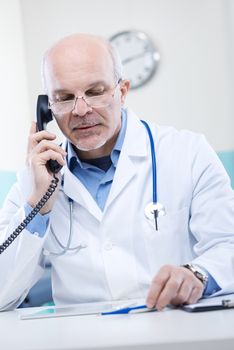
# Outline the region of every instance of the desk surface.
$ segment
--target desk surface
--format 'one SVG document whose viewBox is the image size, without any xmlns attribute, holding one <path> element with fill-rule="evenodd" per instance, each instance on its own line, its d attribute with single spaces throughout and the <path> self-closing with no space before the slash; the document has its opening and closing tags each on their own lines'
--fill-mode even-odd
<svg viewBox="0 0 234 350">
<path fill-rule="evenodd" d="M 220 350 L 234 350 L 234 309 L 196 313 L 190 313 L 180 310 L 172 310 L 166 309 L 165 311 L 137 314 L 115 315 L 101 316 L 97 315 L 75 316 L 55 318 L 28 320 L 20 320 L 18 316 L 18 310 L 0 313 L 0 348 L 3 350 L 14 349 L 47 350 L 62 349 L 66 350 L 73 349 L 113 349 L 118 350 L 128 349 L 149 350 L 153 349 L 174 350 L 201 350 L 205 349 Z"/>
</svg>

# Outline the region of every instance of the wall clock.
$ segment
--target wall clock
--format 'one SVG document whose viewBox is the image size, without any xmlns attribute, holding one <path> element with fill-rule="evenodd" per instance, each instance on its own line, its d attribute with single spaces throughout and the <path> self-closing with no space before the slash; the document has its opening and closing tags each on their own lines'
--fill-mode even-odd
<svg viewBox="0 0 234 350">
<path fill-rule="evenodd" d="M 110 42 L 115 46 L 119 53 L 123 66 L 124 74 L 124 78 L 131 80 L 131 88 L 134 89 L 139 87 L 148 82 L 154 75 L 158 67 L 160 56 L 158 51 L 151 40 L 148 35 L 142 32 L 134 30 L 120 32 L 114 35 L 110 38 Z"/>
</svg>

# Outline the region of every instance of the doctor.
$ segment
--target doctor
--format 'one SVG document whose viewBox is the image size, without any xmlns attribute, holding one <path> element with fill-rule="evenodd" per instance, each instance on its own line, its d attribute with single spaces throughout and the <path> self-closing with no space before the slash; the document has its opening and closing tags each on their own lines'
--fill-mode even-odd
<svg viewBox="0 0 234 350">
<path fill-rule="evenodd" d="M 157 231 L 155 227 L 155 221 L 147 218 L 145 209 L 152 200 L 152 167 L 149 135 L 145 126 L 134 113 L 123 107 L 130 85 L 129 81 L 121 79 L 121 64 L 113 48 L 103 39 L 90 35 L 78 34 L 64 38 L 49 49 L 44 58 L 43 67 L 44 84 L 50 107 L 58 125 L 65 137 L 65 143 L 60 147 L 54 141 L 56 136 L 47 131 L 37 132 L 36 123 L 32 123 L 28 144 L 27 167 L 18 177 L 18 181 L 10 191 L 0 215 L 1 243 L 5 240 L 46 192 L 54 176 L 46 165 L 49 159 L 56 160 L 64 168 L 58 173 L 59 183 L 54 193 L 33 220 L 0 256 L 0 310 L 12 309 L 20 304 L 31 287 L 42 276 L 45 254 L 50 259 L 52 266 L 53 297 L 56 304 L 74 303 L 144 297 L 149 307 L 155 306 L 160 310 L 168 304 L 194 303 L 203 295 L 213 295 L 234 292 L 234 198 L 229 179 L 215 153 L 207 143 L 203 136 L 187 131 L 178 131 L 170 127 L 160 127 L 150 122 L 149 127 L 153 136 L 157 167 L 157 199 L 165 210 L 157 212 Z"/>
</svg>

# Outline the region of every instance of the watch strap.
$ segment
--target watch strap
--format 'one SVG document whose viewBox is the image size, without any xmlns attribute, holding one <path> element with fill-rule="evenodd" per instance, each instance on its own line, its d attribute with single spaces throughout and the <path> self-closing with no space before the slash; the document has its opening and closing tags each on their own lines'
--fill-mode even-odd
<svg viewBox="0 0 234 350">
<path fill-rule="evenodd" d="M 184 267 L 190 270 L 194 275 L 197 278 L 201 281 L 204 287 L 204 289 L 206 288 L 208 281 L 208 274 L 199 267 L 190 263 L 188 263 L 181 266 Z"/>
</svg>

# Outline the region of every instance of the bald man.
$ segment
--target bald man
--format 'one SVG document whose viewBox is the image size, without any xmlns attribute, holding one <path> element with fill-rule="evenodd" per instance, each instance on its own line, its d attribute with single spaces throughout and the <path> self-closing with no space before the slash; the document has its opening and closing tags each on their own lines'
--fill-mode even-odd
<svg viewBox="0 0 234 350">
<path fill-rule="evenodd" d="M 145 298 L 148 306 L 160 310 L 169 304 L 176 305 L 195 302 L 204 295 L 208 296 L 234 292 L 233 266 L 234 220 L 234 198 L 229 179 L 215 153 L 207 143 L 203 136 L 186 131 L 178 131 L 173 128 L 163 127 L 148 123 L 155 143 L 157 166 L 158 201 L 164 204 L 166 215 L 157 217 L 157 230 L 154 222 L 146 218 L 145 209 L 152 200 L 152 170 L 150 142 L 145 126 L 134 113 L 124 107 L 125 99 L 130 87 L 130 82 L 122 78 L 121 62 L 114 48 L 105 39 L 85 34 L 77 34 L 62 39 L 46 52 L 43 62 L 43 79 L 50 110 L 65 138 L 64 144 L 60 146 L 55 143 L 55 135 L 45 130 L 38 132 L 36 122 L 32 123 L 28 144 L 27 166 L 10 192 L 0 216 L 1 238 L 3 242 L 19 224 L 37 205 L 55 178 L 59 181 L 55 190 L 36 216 L 0 256 L 0 264 L 5 267 L 1 278 L 0 305 L 2 310 L 13 308 L 20 304 L 30 288 L 41 277 L 45 256 L 49 257 L 52 267 L 53 298 L 56 304 L 62 304 L 140 298 Z M 47 163 L 50 159 L 55 160 L 62 166 L 62 170 L 54 176 Z"/>
</svg>

